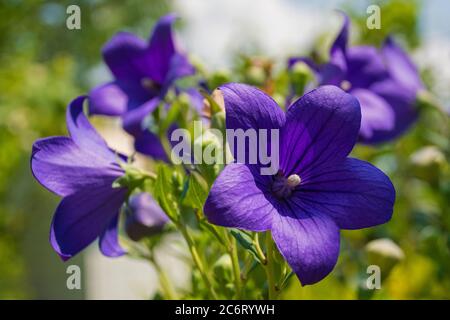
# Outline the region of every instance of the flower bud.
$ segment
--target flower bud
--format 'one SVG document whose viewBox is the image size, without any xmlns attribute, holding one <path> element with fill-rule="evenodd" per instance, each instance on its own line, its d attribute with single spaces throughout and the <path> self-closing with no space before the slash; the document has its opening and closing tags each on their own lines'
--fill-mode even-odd
<svg viewBox="0 0 450 320">
<path fill-rule="evenodd" d="M 404 259 L 404 254 L 401 248 L 390 239 L 386 238 L 382 238 L 371 241 L 367 244 L 365 248 L 367 255 L 369 263 L 375 265 L 379 266 L 383 274 L 383 278 L 387 277 L 394 266 L 399 262 Z"/>
<path fill-rule="evenodd" d="M 446 163 L 445 156 L 439 148 L 435 146 L 425 146 L 417 151 L 411 155 L 410 160 L 413 165 L 412 169 L 415 175 L 420 178 L 431 183 L 435 183 L 439 180 L 441 172 L 441 166 Z"/>
<path fill-rule="evenodd" d="M 305 90 L 305 88 L 309 81 L 313 78 L 311 69 L 309 68 L 307 64 L 302 61 L 297 61 L 292 67 L 290 71 L 290 75 L 291 83 L 294 94 L 298 96 L 302 96 Z"/>
<path fill-rule="evenodd" d="M 138 241 L 147 236 L 150 236 L 158 233 L 162 231 L 165 225 L 170 220 L 150 194 L 142 192 L 131 197 L 129 203 L 128 214 L 125 227 L 127 235 L 134 241 Z"/>
<path fill-rule="evenodd" d="M 224 254 L 214 263 L 213 268 L 216 278 L 220 283 L 225 284 L 231 281 L 232 277 L 232 262 L 230 257 L 228 254 Z"/>
</svg>

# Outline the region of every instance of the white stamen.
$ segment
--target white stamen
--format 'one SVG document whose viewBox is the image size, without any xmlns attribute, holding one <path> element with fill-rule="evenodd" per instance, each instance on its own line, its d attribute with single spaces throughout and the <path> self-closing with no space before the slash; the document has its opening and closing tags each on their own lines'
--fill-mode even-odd
<svg viewBox="0 0 450 320">
<path fill-rule="evenodd" d="M 301 178 L 297 174 L 293 174 L 288 177 L 286 182 L 289 187 L 292 188 L 296 187 L 297 186 L 301 183 Z"/>
<path fill-rule="evenodd" d="M 146 89 L 154 89 L 155 87 L 155 82 L 152 80 L 148 78 L 143 78 L 141 81 L 141 85 Z"/>
<path fill-rule="evenodd" d="M 340 87 L 345 91 L 349 91 L 347 90 L 351 89 L 352 86 L 350 82 L 346 80 L 343 80 L 340 85 Z"/>
</svg>

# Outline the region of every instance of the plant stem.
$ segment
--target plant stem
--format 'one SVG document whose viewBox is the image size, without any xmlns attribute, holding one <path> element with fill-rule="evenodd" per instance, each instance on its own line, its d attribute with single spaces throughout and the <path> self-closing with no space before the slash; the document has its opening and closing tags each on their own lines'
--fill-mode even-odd
<svg viewBox="0 0 450 320">
<path fill-rule="evenodd" d="M 264 266 L 266 263 L 266 259 L 265 255 L 262 250 L 259 242 L 259 238 L 258 233 L 255 233 L 254 240 L 254 242 L 258 256 L 261 261 L 261 262 Z"/>
<path fill-rule="evenodd" d="M 218 297 L 208 275 L 205 270 L 199 254 L 191 237 L 188 231 L 185 226 L 181 223 L 178 223 L 178 227 L 180 230 L 188 245 L 189 250 L 193 259 L 194 263 L 199 271 L 205 284 L 205 285 L 214 299 L 218 299 Z"/>
<path fill-rule="evenodd" d="M 242 291 L 241 284 L 241 278 L 239 261 L 237 247 L 236 239 L 232 238 L 234 239 L 231 239 L 230 250 L 230 256 L 231 256 L 234 275 L 235 280 L 236 294 L 237 299 L 239 299 L 241 295 L 241 289 Z"/>
<path fill-rule="evenodd" d="M 171 284 L 171 283 L 166 273 L 155 260 L 156 259 L 152 259 L 152 261 L 159 275 L 159 280 L 161 288 L 166 299 L 171 300 L 177 300 L 177 295 Z"/>
<path fill-rule="evenodd" d="M 276 295 L 275 281 L 274 277 L 273 258 L 273 243 L 270 231 L 266 231 L 266 263 L 265 268 L 268 284 L 268 296 L 269 300 L 271 300 L 275 299 Z"/>
</svg>

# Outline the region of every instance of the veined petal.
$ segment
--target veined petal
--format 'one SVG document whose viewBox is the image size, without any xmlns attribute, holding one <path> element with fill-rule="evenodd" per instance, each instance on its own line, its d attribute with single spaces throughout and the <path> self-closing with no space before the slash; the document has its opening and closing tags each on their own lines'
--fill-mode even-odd
<svg viewBox="0 0 450 320">
<path fill-rule="evenodd" d="M 60 203 L 53 218 L 50 234 L 50 241 L 55 251 L 60 255 L 63 260 L 67 260 L 81 251 L 101 235 L 109 225 L 111 221 L 117 214 L 125 198 L 126 190 L 122 188 L 114 189 L 110 186 L 114 180 L 106 181 L 103 187 L 87 189 L 77 193 L 65 197 Z"/>
<path fill-rule="evenodd" d="M 108 257 L 118 257 L 127 253 L 120 245 L 118 237 L 119 237 L 118 232 L 119 212 L 113 217 L 113 218 L 107 228 L 100 237 L 99 242 L 99 247 L 102 254 Z"/>
<path fill-rule="evenodd" d="M 325 168 L 311 176 L 305 176 L 300 186 L 292 195 L 294 201 L 312 207 L 333 219 L 341 229 L 358 229 L 375 226 L 389 221 L 392 215 L 395 198 L 395 190 L 390 180 L 383 172 L 367 162 L 351 158 L 347 158 L 344 162 Z"/>
<path fill-rule="evenodd" d="M 31 158 L 31 169 L 34 176 L 38 182 L 51 191 L 61 196 L 67 196 L 87 188 L 97 188 L 103 185 L 108 178 L 115 179 L 122 175 L 123 171 L 119 166 L 107 163 L 104 159 L 82 149 L 73 142 L 70 138 L 64 137 L 52 137 L 38 140 L 34 143 Z"/>
<path fill-rule="evenodd" d="M 302 285 L 306 285 L 313 284 L 321 280 L 331 272 L 335 265 L 339 255 L 340 239 L 338 227 L 331 217 L 321 213 L 314 206 L 310 206 L 301 202 L 297 203 L 290 200 L 285 203 L 283 208 L 279 210 L 278 214 L 274 215 L 272 227 L 272 236 L 280 252 L 296 274 Z"/>
<path fill-rule="evenodd" d="M 351 94 L 355 96 L 359 100 L 361 107 L 361 116 L 362 114 L 360 133 L 362 141 L 367 143 L 376 142 L 379 138 L 377 133 L 384 131 L 386 133 L 390 132 L 394 129 L 395 123 L 395 114 L 391 106 L 387 102 L 386 100 L 370 91 L 365 89 L 356 89 L 351 91 Z"/>
<path fill-rule="evenodd" d="M 248 166 L 241 164 L 233 163 L 227 165 L 217 178 L 212 187 L 204 206 L 204 212 L 209 222 L 220 226 L 244 229 L 254 231 L 265 231 L 271 228 L 273 214 L 277 212 L 270 200 L 271 196 L 267 190 L 267 177 L 259 176 L 259 173 L 253 174 Z"/>
<path fill-rule="evenodd" d="M 233 135 L 227 134 L 227 139 L 230 146 L 231 152 L 237 162 L 259 166 L 261 163 L 260 158 L 255 159 L 259 152 L 265 152 L 267 156 L 271 147 L 273 134 L 272 129 L 279 130 L 283 125 L 285 121 L 285 115 L 283 111 L 272 98 L 257 88 L 243 84 L 232 83 L 219 87 L 224 99 L 227 130 L 235 130 Z M 266 129 L 266 134 L 267 140 L 260 142 L 261 133 L 260 129 Z M 249 135 L 245 140 L 239 139 L 240 133 Z M 266 146 L 266 151 L 259 150 L 264 145 Z M 279 155 L 269 155 L 273 158 Z M 278 145 L 279 141 L 272 141 Z M 274 136 L 279 137 L 279 134 Z"/>
<path fill-rule="evenodd" d="M 115 154 L 109 148 L 104 140 L 97 132 L 88 120 L 83 111 L 83 103 L 86 98 L 87 97 L 83 96 L 75 99 L 68 106 L 66 114 L 66 123 L 71 138 L 84 152 L 88 152 L 98 157 L 100 157 L 112 163 L 116 158 Z"/>
<path fill-rule="evenodd" d="M 254 87 L 245 84 L 231 83 L 222 86 L 219 88 L 223 95 L 226 113 L 226 125 L 227 129 L 241 129 L 245 130 L 250 129 L 278 129 L 282 127 L 285 121 L 285 116 L 283 111 L 272 98 L 262 91 Z"/>
<path fill-rule="evenodd" d="M 329 163 L 343 161 L 352 149 L 356 141 L 360 127 L 361 115 L 360 107 L 356 98 L 335 86 L 322 86 L 306 94 L 298 100 L 288 109 L 285 126 L 281 129 L 280 167 L 286 177 L 294 173 L 301 177 L 309 172 Z"/>
<path fill-rule="evenodd" d="M 113 116 L 118 116 L 122 114 L 127 111 L 128 98 L 126 94 L 122 90 L 115 82 L 111 82 L 97 87 L 90 91 L 89 96 L 89 114 L 93 114 Z"/>
</svg>

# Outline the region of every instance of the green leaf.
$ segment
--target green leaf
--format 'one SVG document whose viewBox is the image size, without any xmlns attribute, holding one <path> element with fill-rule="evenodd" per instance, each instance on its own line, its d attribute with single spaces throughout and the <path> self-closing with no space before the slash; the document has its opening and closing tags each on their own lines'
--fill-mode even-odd
<svg viewBox="0 0 450 320">
<path fill-rule="evenodd" d="M 180 210 L 177 199 L 176 192 L 176 187 L 173 182 L 172 176 L 174 171 L 166 165 L 161 165 L 158 167 L 157 176 L 153 189 L 154 193 L 154 196 L 158 201 L 160 205 L 169 217 L 173 220 L 177 220 L 180 215 Z"/>
<path fill-rule="evenodd" d="M 202 185 L 199 181 L 200 177 L 196 176 L 198 175 L 194 173 L 189 176 L 187 190 L 183 202 L 184 205 L 190 206 L 195 209 L 202 209 L 205 202 L 208 194 L 206 188 L 206 186 Z"/>
<path fill-rule="evenodd" d="M 258 262 L 261 263 L 260 259 L 259 258 L 252 238 L 247 234 L 237 229 L 231 229 L 230 231 L 231 235 L 235 238 L 240 246 L 249 251 Z"/>
</svg>

